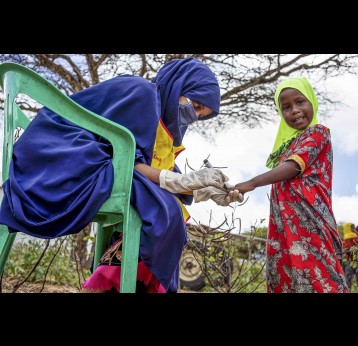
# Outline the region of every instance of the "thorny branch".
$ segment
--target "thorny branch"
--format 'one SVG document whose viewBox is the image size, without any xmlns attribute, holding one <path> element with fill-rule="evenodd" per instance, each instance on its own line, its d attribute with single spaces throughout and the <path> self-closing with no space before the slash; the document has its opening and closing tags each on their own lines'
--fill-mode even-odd
<svg viewBox="0 0 358 346">
<path fill-rule="evenodd" d="M 208 286 L 216 292 L 236 293 L 248 290 L 252 292 L 256 291 L 265 281 L 263 274 L 266 261 L 262 261 L 260 257 L 264 256 L 265 249 L 257 250 L 257 240 L 265 244 L 265 239 L 260 239 L 255 237 L 257 226 L 252 226 L 252 234 L 248 235 L 244 235 L 233 233 L 235 224 L 229 225 L 227 216 L 219 227 L 212 228 L 203 224 L 187 225 L 187 231 L 190 236 L 189 239 L 188 248 L 192 250 L 192 255 L 204 276 Z M 236 219 L 233 215 L 232 219 L 234 224 Z M 226 228 L 222 228 L 225 224 Z"/>
</svg>

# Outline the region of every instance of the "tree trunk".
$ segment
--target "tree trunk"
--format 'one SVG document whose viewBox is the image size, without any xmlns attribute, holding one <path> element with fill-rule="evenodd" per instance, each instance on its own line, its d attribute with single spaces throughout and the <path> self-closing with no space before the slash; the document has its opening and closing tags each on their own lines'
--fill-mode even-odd
<svg viewBox="0 0 358 346">
<path fill-rule="evenodd" d="M 83 230 L 77 234 L 73 236 L 74 245 L 72 251 L 72 255 L 75 260 L 80 264 L 82 268 L 90 269 L 92 261 L 92 256 L 88 256 L 87 245 L 88 247 L 88 237 L 90 236 L 91 228 L 91 224 L 90 222 Z M 92 245 L 91 252 L 93 248 L 93 246 Z"/>
</svg>

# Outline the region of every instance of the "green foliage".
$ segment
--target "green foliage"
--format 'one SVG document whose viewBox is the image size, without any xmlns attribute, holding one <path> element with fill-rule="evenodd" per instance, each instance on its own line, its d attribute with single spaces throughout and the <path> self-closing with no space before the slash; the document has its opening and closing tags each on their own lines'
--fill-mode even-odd
<svg viewBox="0 0 358 346">
<path fill-rule="evenodd" d="M 265 239 L 267 238 L 268 228 L 265 226 L 259 227 L 251 226 L 251 227 L 250 231 L 242 232 L 243 235 L 246 235 L 261 238 Z M 260 223 L 261 223 L 265 220 L 263 218 Z"/>
<path fill-rule="evenodd" d="M 256 234 L 255 232 L 254 236 L 265 239 L 267 238 L 268 228 L 266 227 L 261 227 L 256 229 Z"/>
<path fill-rule="evenodd" d="M 339 235 L 341 239 L 344 239 L 343 224 L 345 223 L 340 222 L 342 223 L 340 223 L 336 226 L 338 226 Z"/>
<path fill-rule="evenodd" d="M 73 241 L 67 238 L 61 246 L 63 239 L 59 238 L 50 242 L 50 245 L 44 255 L 44 256 L 27 281 L 35 283 L 42 283 L 46 277 L 46 283 L 79 287 L 79 282 L 83 283 L 83 276 L 88 277 L 90 274 L 88 270 L 82 268 L 82 273 L 79 274 L 79 268 L 75 261 L 71 256 L 71 251 L 73 247 Z M 37 239 L 33 240 L 31 240 L 17 244 L 12 249 L 4 270 L 4 276 L 10 279 L 14 279 L 20 281 L 28 275 L 34 267 L 45 247 L 46 241 Z M 50 262 L 51 264 L 49 269 Z"/>
<path fill-rule="evenodd" d="M 350 292 L 351 293 L 358 293 L 358 288 L 357 283 L 354 279 L 352 285 Z"/>
<path fill-rule="evenodd" d="M 240 293 L 266 293 L 265 264 L 264 259 L 257 261 L 251 259 L 251 260 L 241 264 L 242 268 L 241 269 L 242 276 L 239 278 L 238 283 L 239 288 L 237 292 Z"/>
</svg>

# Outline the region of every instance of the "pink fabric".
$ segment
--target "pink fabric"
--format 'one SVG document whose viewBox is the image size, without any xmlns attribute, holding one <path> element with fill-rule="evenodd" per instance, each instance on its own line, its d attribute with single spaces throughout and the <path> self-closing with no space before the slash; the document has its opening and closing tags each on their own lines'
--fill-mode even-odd
<svg viewBox="0 0 358 346">
<path fill-rule="evenodd" d="M 95 290 L 104 290 L 108 291 L 114 288 L 119 292 L 121 267 L 117 266 L 99 265 L 97 268 L 87 281 L 81 285 L 85 288 Z M 142 261 L 138 263 L 137 280 L 142 281 L 147 287 L 146 293 L 166 293 L 165 289 L 160 283 L 154 276 L 144 263 Z"/>
</svg>

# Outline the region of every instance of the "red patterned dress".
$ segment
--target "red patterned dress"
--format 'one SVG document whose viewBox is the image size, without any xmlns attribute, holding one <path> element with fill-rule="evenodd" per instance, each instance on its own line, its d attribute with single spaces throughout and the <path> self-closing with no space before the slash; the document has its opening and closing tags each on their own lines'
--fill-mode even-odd
<svg viewBox="0 0 358 346">
<path fill-rule="evenodd" d="M 270 215 L 267 248 L 267 291 L 271 293 L 340 293 L 349 292 L 341 265 L 342 255 L 342 245 L 333 213 L 331 197 L 332 191 L 332 172 L 333 156 L 329 129 L 322 125 L 318 124 L 307 129 L 293 140 L 287 151 L 280 157 L 279 164 L 287 160 L 294 160 L 301 167 L 301 173 L 294 178 L 283 182 L 273 184 L 271 190 Z"/>
</svg>

